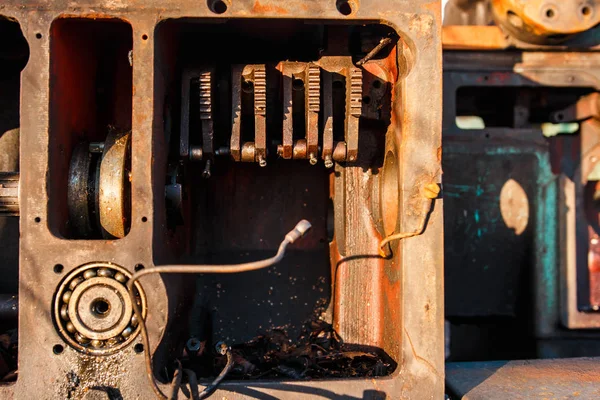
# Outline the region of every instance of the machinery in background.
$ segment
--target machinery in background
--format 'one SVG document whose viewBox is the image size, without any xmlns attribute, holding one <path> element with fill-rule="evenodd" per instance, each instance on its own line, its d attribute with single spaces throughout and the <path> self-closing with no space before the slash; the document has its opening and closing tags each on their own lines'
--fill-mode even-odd
<svg viewBox="0 0 600 400">
<path fill-rule="evenodd" d="M 444 95 L 443 152 L 445 215 L 445 312 L 448 326 L 447 382 L 450 398 L 489 399 L 512 397 L 540 398 L 539 388 L 544 387 L 556 397 L 575 393 L 593 399 L 599 381 L 582 379 L 581 370 L 593 376 L 597 359 L 571 359 L 567 358 L 600 356 L 597 267 L 598 217 L 597 198 L 598 126 L 597 99 L 599 87 L 600 56 L 598 52 L 598 4 L 593 1 L 576 2 L 516 1 L 460 2 L 449 3 L 447 10 L 458 7 L 463 14 L 448 14 L 444 28 Z M 473 377 L 488 379 L 475 388 Z M 552 362 L 534 359 L 566 358 Z M 477 20 L 468 16 L 485 15 Z"/>
</svg>

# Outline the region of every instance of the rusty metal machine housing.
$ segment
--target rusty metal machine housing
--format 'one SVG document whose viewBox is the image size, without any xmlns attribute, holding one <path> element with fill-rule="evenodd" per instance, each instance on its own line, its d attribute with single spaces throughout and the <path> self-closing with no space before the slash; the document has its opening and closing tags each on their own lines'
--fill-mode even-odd
<svg viewBox="0 0 600 400">
<path fill-rule="evenodd" d="M 286 369 L 273 367 L 266 374 L 230 376 L 218 386 L 215 398 L 441 398 L 444 390 L 443 321 L 443 209 L 437 186 L 441 181 L 441 24 L 440 1 L 348 0 L 308 1 L 252 0 L 165 1 L 99 0 L 71 3 L 51 0 L 5 1 L 0 6 L 0 88 L 0 124 L 3 150 L 20 143 L 18 161 L 1 159 L 0 217 L 11 230 L 6 243 L 3 293 L 18 296 L 18 373 L 8 374 L 0 389 L 0 399 L 154 398 L 153 381 L 165 394 L 178 378 L 177 362 L 204 347 L 222 340 L 232 347 L 283 331 L 292 349 L 309 320 L 330 326 L 345 360 L 360 359 L 352 373 L 296 377 Z M 132 290 L 132 278 L 159 266 L 244 263 L 273 255 L 282 237 L 302 218 L 311 221 L 312 232 L 292 246 L 281 262 L 271 269 L 227 275 L 149 274 L 140 278 Z M 220 355 L 196 359 L 200 384 L 207 385 L 222 366 Z M 376 369 L 361 370 L 360 364 L 377 358 Z M 145 342 L 139 328 L 144 319 L 149 341 Z M 173 396 L 188 398 L 184 386 Z M 399 234 L 382 247 L 382 239 Z"/>
<path fill-rule="evenodd" d="M 444 114 L 443 127 L 445 222 L 445 314 L 447 321 L 447 388 L 450 398 L 478 399 L 533 398 L 580 396 L 584 398 L 597 398 L 599 383 L 596 371 L 600 349 L 598 329 L 598 210 L 597 206 L 598 120 L 598 3 L 594 1 L 514 1 L 510 0 L 456 1 L 450 7 L 461 12 L 446 14 L 448 25 L 443 27 L 444 65 Z M 558 360 L 535 360 L 546 358 L 562 358 Z"/>
</svg>

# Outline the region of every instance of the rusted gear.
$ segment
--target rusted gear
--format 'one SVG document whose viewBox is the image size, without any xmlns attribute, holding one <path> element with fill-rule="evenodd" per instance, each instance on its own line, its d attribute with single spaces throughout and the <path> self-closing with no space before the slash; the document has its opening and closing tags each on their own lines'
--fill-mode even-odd
<svg viewBox="0 0 600 400">
<path fill-rule="evenodd" d="M 131 161 L 130 157 L 131 151 L 131 132 L 119 132 L 113 129 L 106 138 L 102 160 L 100 166 L 98 200 L 100 224 L 104 231 L 104 236 L 122 238 L 128 233 L 130 226 L 130 198 L 131 188 L 130 177 Z"/>
<path fill-rule="evenodd" d="M 559 43 L 566 40 L 572 36 L 585 31 L 600 23 L 600 10 L 597 3 L 591 0 L 581 1 L 533 0 L 526 1 L 518 0 L 492 0 L 492 8 L 495 21 L 518 39 L 532 43 L 547 44 Z"/>
<path fill-rule="evenodd" d="M 66 342 L 76 349 L 83 352 L 96 355 L 109 354 L 121 349 L 133 341 L 139 331 L 137 319 L 133 313 L 132 303 L 126 287 L 127 282 L 131 276 L 128 271 L 118 265 L 105 263 L 93 263 L 79 267 L 63 280 L 55 295 L 54 308 L 54 316 L 59 332 Z M 146 311 L 146 302 L 144 294 L 140 286 L 136 284 L 136 301 L 141 308 L 144 316 Z"/>
<path fill-rule="evenodd" d="M 67 194 L 67 203 L 69 215 L 70 226 L 75 236 L 85 238 L 90 238 L 93 234 L 93 230 L 91 210 L 94 208 L 93 201 L 95 196 L 90 196 L 93 187 L 95 186 L 91 180 L 91 171 L 96 169 L 92 162 L 93 156 L 89 151 L 89 143 L 83 142 L 74 147 L 69 170 Z"/>
</svg>

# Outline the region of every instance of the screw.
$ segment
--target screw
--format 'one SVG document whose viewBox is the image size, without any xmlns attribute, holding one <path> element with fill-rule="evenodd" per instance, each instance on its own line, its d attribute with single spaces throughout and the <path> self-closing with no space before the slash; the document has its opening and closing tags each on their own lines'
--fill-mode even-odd
<svg viewBox="0 0 600 400">
<path fill-rule="evenodd" d="M 316 155 L 314 153 L 310 153 L 309 156 L 309 161 L 311 165 L 316 165 L 318 161 Z"/>
<path fill-rule="evenodd" d="M 202 173 L 202 177 L 205 179 L 209 179 L 211 176 L 211 165 L 212 163 L 210 159 L 209 158 L 206 162 L 205 167 Z"/>
<path fill-rule="evenodd" d="M 258 159 L 260 167 L 266 167 L 267 163 L 264 157 L 265 156 L 259 155 Z"/>
<path fill-rule="evenodd" d="M 324 164 L 326 168 L 332 168 L 334 164 L 330 155 L 327 155 L 325 159 Z"/>
</svg>

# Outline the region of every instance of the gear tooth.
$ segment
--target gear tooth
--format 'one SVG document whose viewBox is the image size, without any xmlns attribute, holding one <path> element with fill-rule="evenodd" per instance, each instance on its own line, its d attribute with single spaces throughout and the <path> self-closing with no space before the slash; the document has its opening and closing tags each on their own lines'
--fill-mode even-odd
<svg viewBox="0 0 600 400">
<path fill-rule="evenodd" d="M 199 103 L 200 119 L 205 120 L 212 120 L 212 71 L 205 71 L 200 74 L 199 79 Z"/>
<path fill-rule="evenodd" d="M 316 112 L 320 112 L 320 67 L 313 65 L 309 65 L 308 70 L 308 107 L 309 111 Z"/>
<path fill-rule="evenodd" d="M 254 66 L 254 105 L 255 111 L 257 115 L 266 115 L 266 68 L 264 65 Z"/>
<path fill-rule="evenodd" d="M 350 73 L 350 115 L 355 116 L 360 116 L 362 112 L 362 70 L 359 68 L 351 68 Z"/>
</svg>

